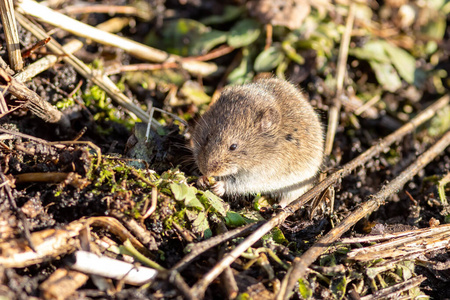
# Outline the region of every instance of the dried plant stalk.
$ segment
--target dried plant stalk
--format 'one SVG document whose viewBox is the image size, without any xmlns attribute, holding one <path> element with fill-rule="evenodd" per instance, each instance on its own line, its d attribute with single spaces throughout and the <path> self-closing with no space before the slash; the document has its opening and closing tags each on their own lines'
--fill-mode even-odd
<svg viewBox="0 0 450 300">
<path fill-rule="evenodd" d="M 12 0 L 5 0 L 0 2 L 0 13 L 3 26 L 5 34 L 7 48 L 11 67 L 16 71 L 22 70 L 23 66 L 23 62 L 21 53 L 20 48 L 20 42 L 18 34 L 16 22 L 14 16 L 14 6 Z"/>
<path fill-rule="evenodd" d="M 299 258 L 295 258 L 292 267 L 292 271 L 283 281 L 286 287 L 277 297 L 277 299 L 287 299 L 291 290 L 293 289 L 298 279 L 304 276 L 309 265 L 315 261 L 330 245 L 346 232 L 360 220 L 364 217 L 370 214 L 384 204 L 386 199 L 393 194 L 399 191 L 403 186 L 407 182 L 436 157 L 444 151 L 450 144 L 450 130 L 443 137 L 428 150 L 424 153 L 411 165 L 387 185 L 382 188 L 377 194 L 371 197 L 369 201 L 365 202 L 338 225 L 318 241 Z"/>
<path fill-rule="evenodd" d="M 34 1 L 30 0 L 23 0 L 18 4 L 18 9 L 21 13 L 35 17 L 42 21 L 72 33 L 72 34 L 93 40 L 97 42 L 119 48 L 138 58 L 154 62 L 179 62 L 182 67 L 192 74 L 202 76 L 208 76 L 220 72 L 220 68 L 215 64 L 202 62 L 191 60 L 181 61 L 181 57 L 173 55 L 161 50 L 153 48 L 120 36 L 103 31 L 83 23 L 57 12 Z"/>
</svg>

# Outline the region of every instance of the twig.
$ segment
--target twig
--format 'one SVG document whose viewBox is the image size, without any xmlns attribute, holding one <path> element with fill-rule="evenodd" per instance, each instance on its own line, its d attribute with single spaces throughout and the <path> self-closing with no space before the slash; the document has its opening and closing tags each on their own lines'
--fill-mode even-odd
<svg viewBox="0 0 450 300">
<path fill-rule="evenodd" d="M 31 237 L 30 229 L 30 225 L 27 218 L 26 217 L 21 209 L 19 209 L 11 191 L 11 187 L 8 180 L 4 174 L 0 165 L 0 178 L 2 182 L 2 187 L 4 190 L 7 196 L 10 205 L 13 211 L 20 220 L 21 220 L 23 228 L 23 234 L 25 238 L 28 243 L 28 246 L 35 252 L 36 252 L 36 248 Z"/>
<path fill-rule="evenodd" d="M 395 299 L 399 297 L 399 293 L 409 290 L 412 288 L 417 286 L 427 279 L 426 278 L 426 277 L 422 275 L 415 277 L 408 280 L 404 282 L 399 283 L 390 287 L 385 288 L 374 293 L 375 294 L 365 296 L 360 298 L 360 300 L 364 300 L 387 299 Z"/>
<path fill-rule="evenodd" d="M 206 251 L 222 243 L 238 236 L 244 235 L 256 230 L 261 223 L 259 221 L 258 223 L 254 223 L 243 226 L 227 232 L 218 236 L 213 237 L 201 242 L 192 245 L 192 251 L 188 254 L 174 266 L 173 265 L 172 270 L 182 271 L 189 263 L 195 259 L 201 254 Z"/>
<path fill-rule="evenodd" d="M 371 235 L 362 237 L 352 238 L 344 238 L 339 241 L 344 244 L 361 243 L 377 242 L 387 240 L 397 239 L 406 236 L 410 236 L 414 235 L 416 237 L 426 236 L 436 234 L 442 232 L 450 231 L 450 224 L 446 224 L 435 227 L 418 229 L 414 230 L 403 231 L 390 234 Z M 352 250 L 356 252 L 358 250 Z M 363 248 L 358 248 L 361 249 Z"/>
<path fill-rule="evenodd" d="M 203 55 L 188 57 L 182 58 L 181 61 L 188 61 L 192 60 L 199 61 L 206 61 L 218 58 L 230 53 L 236 49 L 232 47 L 227 45 L 223 45 Z"/>
<path fill-rule="evenodd" d="M 33 91 L 26 87 L 25 85 L 9 75 L 4 69 L 0 68 L 0 76 L 3 81 L 9 86 L 8 91 L 19 99 L 25 102 L 24 106 L 28 108 L 34 114 L 40 118 L 47 122 L 54 123 L 58 123 L 62 126 L 67 128 L 70 127 L 70 122 L 66 116 L 65 116 L 59 111 Z"/>
<path fill-rule="evenodd" d="M 121 30 L 130 24 L 130 22 L 131 18 L 125 17 L 116 17 L 108 20 L 102 23 L 97 25 L 96 28 L 100 30 L 105 31 L 112 33 L 120 32 Z"/>
<path fill-rule="evenodd" d="M 43 282 L 39 286 L 44 299 L 68 299 L 76 290 L 82 286 L 89 280 L 89 276 L 80 272 L 75 271 L 64 268 L 58 268 Z"/>
<path fill-rule="evenodd" d="M 348 55 L 348 50 L 354 21 L 355 9 L 355 5 L 356 4 L 352 3 L 349 8 L 345 31 L 343 35 L 342 40 L 340 45 L 337 69 L 336 88 L 336 95 L 333 104 L 330 108 L 328 115 L 328 128 L 326 136 L 325 147 L 324 152 L 326 156 L 330 155 L 332 151 L 333 143 L 336 132 L 339 119 L 339 114 L 341 107 L 341 100 L 343 88 L 344 79 L 346 72 L 346 66 Z"/>
<path fill-rule="evenodd" d="M 242 242 L 232 251 L 228 254 L 212 269 L 192 287 L 193 292 L 196 297 L 201 298 L 209 284 L 228 266 L 238 258 L 243 253 L 274 227 L 280 225 L 288 217 L 303 206 L 314 197 L 318 195 L 332 184 L 351 173 L 356 168 L 366 163 L 374 156 L 386 150 L 393 143 L 399 140 L 412 131 L 418 126 L 428 120 L 435 115 L 436 111 L 440 109 L 449 103 L 450 97 L 446 95 L 428 107 L 409 122 L 404 125 L 396 131 L 386 137 L 378 143 L 367 150 L 359 156 L 348 163 L 341 169 L 332 174 L 315 186 L 276 215 L 264 224 Z"/>
<path fill-rule="evenodd" d="M 181 65 L 177 62 L 163 62 L 165 63 L 153 64 L 140 64 L 124 65 L 116 67 L 112 67 L 108 70 L 105 71 L 105 74 L 110 75 L 117 74 L 123 72 L 144 71 L 148 71 L 164 69 L 177 68 Z M 214 59 L 230 53 L 235 49 L 232 47 L 223 45 L 223 46 L 213 50 L 205 55 L 190 57 L 182 58 L 181 61 L 188 61 L 192 60 L 199 61 L 204 61 Z"/>
<path fill-rule="evenodd" d="M 368 101 L 354 111 L 354 114 L 358 116 L 364 112 L 380 100 L 381 98 L 380 94 L 378 94 L 376 95 Z"/>
<path fill-rule="evenodd" d="M 62 58 L 61 56 L 53 55 L 47 55 L 26 67 L 22 72 L 16 74 L 16 75 L 13 77 L 21 82 L 26 82 L 30 80 L 38 74 L 46 70 L 55 65 L 58 60 Z M 83 43 L 78 40 L 72 40 L 63 46 L 64 51 L 68 53 L 74 53 L 83 47 Z"/>
<path fill-rule="evenodd" d="M 146 227 L 141 226 L 139 222 L 136 219 L 132 218 L 117 210 L 111 210 L 110 215 L 120 221 L 130 232 L 135 238 L 145 246 L 146 250 L 145 254 L 149 254 L 147 250 L 157 250 L 156 242 L 154 238 L 149 231 L 144 228 Z"/>
<path fill-rule="evenodd" d="M 122 14 L 134 16 L 138 16 L 141 14 L 139 9 L 137 7 L 131 6 L 107 5 L 95 4 L 97 5 L 69 6 L 64 8 L 60 10 L 61 13 L 68 14 L 83 14 L 90 13 L 88 14 L 97 13 L 103 13 L 111 15 L 118 14 Z"/>
<path fill-rule="evenodd" d="M 272 24 L 269 23 L 265 25 L 266 33 L 265 45 L 264 50 L 265 50 L 269 49 L 272 44 L 273 38 L 273 28 Z"/>
<path fill-rule="evenodd" d="M 146 209 L 146 211 L 141 217 L 141 219 L 142 221 L 149 217 L 156 209 L 157 205 L 157 190 L 156 186 L 154 186 L 152 187 L 151 198 L 151 204 L 149 209 L 147 211 L 147 201 L 146 204 L 144 207 L 144 212 Z"/>
<path fill-rule="evenodd" d="M 179 272 L 175 270 L 171 270 L 168 274 L 168 281 L 182 293 L 184 297 L 184 299 L 191 300 L 197 299 L 193 296 L 193 295 L 189 287 L 186 283 L 183 278 L 179 273 Z"/>
<path fill-rule="evenodd" d="M 65 52 L 63 48 L 56 41 L 52 40 L 47 46 L 53 52 L 59 55 L 66 55 L 63 60 L 74 67 L 76 71 L 86 78 L 92 81 L 101 88 L 115 101 L 144 122 L 149 122 L 148 115 L 141 108 L 136 105 L 118 89 L 118 87 L 106 76 L 99 74 L 92 70 L 80 60 L 70 53 Z M 47 36 L 45 32 L 35 26 L 27 19 L 18 13 L 16 13 L 16 17 L 23 27 L 30 31 L 32 34 L 41 39 Z M 152 123 L 155 127 L 160 126 L 156 121 Z"/>
<path fill-rule="evenodd" d="M 238 294 L 239 290 L 234 275 L 230 266 L 228 266 L 221 275 L 221 282 L 226 293 L 228 299 L 235 299 Z M 228 232 L 227 228 L 223 222 L 220 222 L 217 227 L 219 228 L 217 230 L 219 234 L 222 234 Z M 218 260 L 219 259 L 221 259 L 225 253 L 226 244 L 220 247 Z"/>
<path fill-rule="evenodd" d="M 146 63 L 140 64 L 125 65 L 117 66 L 113 66 L 105 70 L 105 74 L 108 75 L 112 75 L 119 74 L 123 72 L 149 71 L 175 68 L 179 67 L 179 63 L 175 62 L 163 62 L 165 63 L 151 64 Z"/>
<path fill-rule="evenodd" d="M 371 246 L 355 249 L 348 253 L 347 257 L 354 260 L 363 261 L 370 261 L 368 260 L 402 257 L 406 256 L 410 257 L 413 255 L 424 255 L 431 251 L 435 251 L 449 246 L 450 240 L 450 227 L 447 223 L 446 225 L 410 231 L 406 236 L 392 237 L 388 240 L 382 243 L 377 243 Z"/>
<path fill-rule="evenodd" d="M 65 30 L 82 37 L 87 38 L 102 44 L 108 45 L 122 49 L 127 52 L 136 57 L 144 60 L 158 62 L 173 62 L 181 60 L 179 56 L 173 55 L 161 50 L 153 48 L 120 36 L 106 32 L 100 30 L 71 18 L 55 11 L 36 2 L 31 0 L 23 0 L 18 5 L 17 10 L 25 14 L 33 16 L 44 22 Z M 208 76 L 221 72 L 220 68 L 215 64 L 189 60 L 180 63 L 182 67 L 192 74 L 202 76 Z"/>
<path fill-rule="evenodd" d="M 14 78 L 22 82 L 25 82 L 31 79 L 38 74 L 48 69 L 52 66 L 58 61 L 65 55 L 47 55 L 26 67 L 23 71 L 14 75 Z M 83 44 L 80 40 L 74 39 L 62 46 L 63 52 L 68 53 L 75 53 L 83 47 Z M 96 27 L 108 32 L 117 28 L 112 27 L 110 20 L 105 22 L 97 25 Z M 45 38 L 40 41 L 46 41 L 46 45 L 49 41 L 50 37 Z M 69 98 L 72 96 L 70 95 L 67 97 Z M 75 92 L 77 88 L 71 94 Z M 81 85 L 81 80 L 79 85 Z"/>
<path fill-rule="evenodd" d="M 3 93 L 0 92 L 0 117 L 6 114 L 7 112 L 8 114 L 8 109 L 6 101 L 4 98 Z"/>
<path fill-rule="evenodd" d="M 346 218 L 336 227 L 329 232 L 318 241 L 299 258 L 295 258 L 291 268 L 293 269 L 289 277 L 283 280 L 288 282 L 285 295 L 277 295 L 277 299 L 287 299 L 290 291 L 293 289 L 298 279 L 303 277 L 308 266 L 316 260 L 318 256 L 322 254 L 329 246 L 353 226 L 362 218 L 370 214 L 384 204 L 386 199 L 391 195 L 399 191 L 403 186 L 407 182 L 437 156 L 443 152 L 450 144 L 450 130 L 444 136 L 424 153 L 412 164 L 369 200 L 356 209 L 353 213 Z"/>
<path fill-rule="evenodd" d="M 31 56 L 36 50 L 44 46 L 49 42 L 51 38 L 49 36 L 48 38 L 41 40 L 40 40 L 34 44 L 30 47 L 23 50 L 22 53 L 23 58 L 27 58 Z"/>
<path fill-rule="evenodd" d="M 0 127 L 0 132 L 11 135 L 12 136 L 17 136 L 23 138 L 24 138 L 38 142 L 43 144 L 47 144 L 50 143 L 46 140 L 42 139 L 29 135 L 17 131 L 9 130 L 5 129 Z"/>
<path fill-rule="evenodd" d="M 21 53 L 20 48 L 20 40 L 18 34 L 16 22 L 14 16 L 14 6 L 12 0 L 5 0 L 0 2 L 0 10 L 1 18 L 5 35 L 10 64 L 15 71 L 20 71 L 23 67 L 23 62 Z"/>
</svg>

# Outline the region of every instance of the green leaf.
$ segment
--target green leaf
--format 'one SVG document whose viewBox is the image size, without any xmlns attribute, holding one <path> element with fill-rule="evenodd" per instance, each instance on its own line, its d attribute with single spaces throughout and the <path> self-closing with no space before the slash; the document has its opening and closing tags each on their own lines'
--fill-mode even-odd
<svg viewBox="0 0 450 300">
<path fill-rule="evenodd" d="M 396 71 L 393 66 L 389 63 L 380 63 L 373 61 L 369 61 L 370 64 L 376 75 L 378 82 L 382 85 L 383 89 L 392 92 L 394 92 L 400 88 L 402 84 L 400 79 Z"/>
<path fill-rule="evenodd" d="M 206 53 L 216 46 L 223 43 L 227 41 L 228 34 L 225 32 L 217 30 L 213 30 L 205 33 L 194 39 L 193 38 L 192 44 L 189 50 L 189 55 L 201 55 Z"/>
<path fill-rule="evenodd" d="M 439 41 L 443 39 L 446 29 L 446 19 L 444 16 L 440 16 L 435 20 L 430 20 L 430 22 L 424 26 L 422 30 L 426 35 L 432 39 L 434 39 L 437 41 Z"/>
<path fill-rule="evenodd" d="M 438 182 L 438 192 L 440 200 L 443 205 L 448 205 L 447 197 L 446 196 L 445 191 L 445 187 L 450 181 L 450 173 L 446 173 L 448 174 Z"/>
<path fill-rule="evenodd" d="M 450 105 L 446 105 L 446 106 L 439 110 L 437 112 L 433 118 L 431 120 L 430 125 L 428 128 L 428 132 L 431 136 L 435 137 L 443 134 L 448 130 L 450 129 Z"/>
<path fill-rule="evenodd" d="M 349 53 L 362 60 L 374 61 L 382 63 L 387 63 L 391 62 L 390 57 L 386 54 L 385 47 L 385 42 L 378 40 L 374 41 L 369 41 L 361 48 L 349 49 Z"/>
<path fill-rule="evenodd" d="M 173 194 L 175 199 L 180 201 L 185 199 L 187 195 L 188 191 L 188 189 L 187 185 L 183 184 L 175 183 L 171 183 L 170 186 L 170 188 Z"/>
<path fill-rule="evenodd" d="M 299 285 L 299 292 L 303 299 L 307 299 L 311 298 L 313 294 L 312 290 L 309 285 L 308 281 L 307 281 L 302 278 L 301 277 L 298 281 Z"/>
<path fill-rule="evenodd" d="M 199 212 L 197 216 L 197 217 L 192 224 L 192 229 L 194 233 L 201 233 L 204 238 L 208 238 L 212 236 L 212 232 L 209 226 L 207 216 L 205 212 Z"/>
<path fill-rule="evenodd" d="M 286 40 L 282 42 L 282 48 L 283 50 L 286 54 L 288 58 L 301 65 L 305 63 L 305 59 L 299 54 L 297 53 L 295 48 L 292 45 L 291 41 L 287 40 Z"/>
<path fill-rule="evenodd" d="M 228 44 L 234 48 L 238 48 L 243 47 L 249 45 L 255 41 L 259 37 L 260 33 L 260 27 L 259 23 L 253 20 L 249 19 L 245 19 L 236 23 L 231 29 L 228 38 Z"/>
<path fill-rule="evenodd" d="M 205 191 L 203 194 L 207 200 L 208 202 L 214 209 L 216 211 L 224 217 L 227 216 L 227 212 L 228 208 L 227 207 L 228 205 L 221 199 L 210 191 Z"/>
<path fill-rule="evenodd" d="M 254 65 L 254 70 L 257 72 L 264 72 L 272 70 L 280 64 L 283 60 L 285 56 L 284 52 L 280 49 L 277 47 L 273 46 L 261 52 L 257 57 L 256 57 Z"/>
<path fill-rule="evenodd" d="M 374 279 L 376 276 L 382 272 L 386 271 L 387 268 L 383 266 L 384 267 L 371 267 L 366 269 L 366 274 L 370 279 Z"/>
<path fill-rule="evenodd" d="M 245 12 L 245 7 L 243 6 L 234 6 L 229 5 L 225 6 L 224 11 L 222 15 L 217 15 L 209 16 L 201 20 L 202 23 L 206 25 L 220 24 L 231 21 L 237 18 L 243 13 Z"/>
<path fill-rule="evenodd" d="M 168 52 L 183 56 L 187 56 L 189 53 L 191 45 L 194 41 L 198 40 L 203 35 L 210 31 L 211 29 L 203 24 L 195 20 L 189 19 L 185 19 L 181 18 L 179 19 L 165 22 L 162 31 L 163 42 L 161 46 L 161 39 L 154 37 L 149 42 L 152 47 L 153 46 L 166 49 Z"/>
<path fill-rule="evenodd" d="M 250 82 L 253 77 L 253 73 L 252 68 L 250 61 L 250 52 L 248 48 L 244 47 L 242 50 L 243 56 L 240 65 L 231 72 L 230 73 L 227 78 L 230 84 L 243 84 L 249 82 Z"/>
<path fill-rule="evenodd" d="M 228 211 L 226 214 L 225 221 L 227 226 L 238 227 L 246 224 L 246 222 L 245 220 L 239 213 L 231 211 Z"/>
<path fill-rule="evenodd" d="M 276 243 L 281 244 L 286 244 L 290 242 L 285 238 L 285 237 L 283 233 L 278 227 L 274 227 L 271 232 L 272 236 L 272 238 Z"/>
<path fill-rule="evenodd" d="M 389 56 L 393 65 L 394 65 L 397 71 L 404 80 L 412 85 L 414 82 L 416 67 L 416 61 L 414 57 L 406 51 L 396 46 L 390 44 L 384 41 L 384 47 L 386 52 Z"/>
<path fill-rule="evenodd" d="M 333 291 L 333 295 L 334 295 L 336 299 L 343 299 L 346 292 L 347 286 L 349 282 L 346 276 L 335 276 L 337 277 L 333 277 L 331 284 L 331 290 Z"/>
<path fill-rule="evenodd" d="M 193 187 L 189 187 L 188 191 L 185 198 L 185 206 L 188 207 L 192 207 L 198 209 L 202 211 L 205 209 L 203 205 L 197 197 L 196 195 L 197 193 L 197 189 Z"/>
<path fill-rule="evenodd" d="M 204 207 L 201 202 L 197 199 L 196 195 L 198 190 L 194 187 L 186 185 L 188 184 L 178 183 L 170 183 L 170 188 L 173 194 L 175 199 L 179 201 L 185 200 L 185 206 L 188 207 L 192 207 L 196 208 L 200 210 L 204 210 Z"/>
<path fill-rule="evenodd" d="M 195 81 L 187 80 L 183 85 L 180 90 L 180 94 L 186 97 L 188 101 L 190 101 L 197 106 L 199 106 L 210 102 L 211 101 L 211 97 L 204 92 L 204 88 L 197 82 Z"/>
</svg>

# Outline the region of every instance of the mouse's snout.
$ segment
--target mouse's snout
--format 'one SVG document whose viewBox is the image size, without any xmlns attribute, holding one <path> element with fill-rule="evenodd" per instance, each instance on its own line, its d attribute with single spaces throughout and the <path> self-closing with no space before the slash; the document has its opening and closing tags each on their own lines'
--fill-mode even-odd
<svg viewBox="0 0 450 300">
<path fill-rule="evenodd" d="M 204 175 L 208 177 L 216 176 L 220 176 L 221 170 L 221 166 L 222 164 L 217 160 L 213 160 L 205 163 L 200 169 L 200 170 L 202 173 Z"/>
</svg>

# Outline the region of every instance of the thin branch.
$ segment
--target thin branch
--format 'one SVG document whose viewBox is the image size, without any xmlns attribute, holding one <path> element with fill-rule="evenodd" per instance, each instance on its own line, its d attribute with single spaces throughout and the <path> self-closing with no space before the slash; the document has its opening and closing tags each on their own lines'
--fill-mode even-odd
<svg viewBox="0 0 450 300">
<path fill-rule="evenodd" d="M 60 111 L 55 108 L 48 102 L 44 100 L 37 94 L 31 90 L 22 83 L 9 75 L 4 69 L 0 68 L 0 79 L 9 87 L 8 92 L 15 96 L 19 99 L 25 102 L 24 106 L 28 108 L 35 115 L 47 122 L 54 123 L 58 123 L 64 127 L 69 127 L 70 123 L 67 117 L 63 115 Z"/>
<path fill-rule="evenodd" d="M 119 48 L 127 52 L 136 57 L 144 60 L 162 63 L 163 62 L 174 62 L 179 61 L 181 57 L 173 55 L 161 50 L 147 46 L 123 37 L 100 30 L 57 12 L 34 1 L 30 0 L 23 0 L 17 5 L 17 10 L 24 14 L 33 16 L 44 22 L 67 31 L 71 33 L 97 42 L 103 44 Z M 203 76 L 207 76 L 220 73 L 221 69 L 215 64 L 190 60 L 181 62 L 181 66 L 189 72 L 195 75 Z"/>
<path fill-rule="evenodd" d="M 20 71 L 23 67 L 23 62 L 21 53 L 20 48 L 20 41 L 17 28 L 16 21 L 14 17 L 14 6 L 12 0 L 5 0 L 0 2 L 0 10 L 1 18 L 3 25 L 10 64 L 15 71 Z"/>
<path fill-rule="evenodd" d="M 399 283 L 394 285 L 380 290 L 371 295 L 368 295 L 360 298 L 361 300 L 365 300 L 388 299 L 394 299 L 399 298 L 399 293 L 409 290 L 419 285 L 428 278 L 424 277 L 426 276 L 420 275 L 421 276 L 414 277 L 404 282 Z"/>
<path fill-rule="evenodd" d="M 93 81 L 93 83 L 97 85 L 101 88 L 115 101 L 144 122 L 149 122 L 149 118 L 146 112 L 136 105 L 127 97 L 121 92 L 111 79 L 104 75 L 91 69 L 79 59 L 70 53 L 64 51 L 64 49 L 56 41 L 52 40 L 48 43 L 47 47 L 57 55 L 64 55 L 63 60 L 74 67 L 76 71 L 86 78 Z M 23 27 L 30 31 L 35 36 L 40 39 L 47 37 L 47 34 L 40 29 L 33 25 L 30 21 L 20 14 L 16 12 L 16 17 Z M 156 121 L 151 123 L 156 127 L 160 125 Z"/>
<path fill-rule="evenodd" d="M 30 229 L 30 225 L 28 220 L 22 210 L 18 208 L 17 204 L 13 195 L 9 180 L 7 179 L 0 166 L 0 178 L 2 182 L 2 187 L 0 188 L 3 188 L 7 196 L 10 205 L 12 209 L 18 218 L 22 223 L 23 228 L 23 232 L 22 232 L 27 242 L 29 247 L 35 252 L 36 252 L 36 246 L 33 241 L 31 237 Z"/>
<path fill-rule="evenodd" d="M 174 266 L 173 265 L 172 270 L 182 271 L 191 262 L 196 259 L 199 255 L 212 248 L 220 244 L 233 238 L 247 234 L 256 230 L 261 223 L 260 222 L 254 223 L 243 226 L 214 237 L 210 238 L 206 240 L 192 245 L 192 251 L 188 254 Z"/>
<path fill-rule="evenodd" d="M 345 31 L 343 35 L 342 40 L 340 45 L 337 69 L 336 88 L 336 95 L 333 104 L 330 108 L 328 115 L 328 128 L 326 136 L 325 146 L 325 150 L 324 152 L 326 156 L 330 155 L 332 151 L 333 143 L 339 121 L 339 114 L 341 107 L 341 102 L 340 98 L 342 97 L 343 85 L 346 72 L 348 52 L 355 14 L 355 3 L 352 3 L 349 8 Z"/>
<path fill-rule="evenodd" d="M 289 278 L 286 278 L 282 281 L 288 281 L 285 295 L 278 295 L 276 299 L 287 299 L 291 290 L 293 289 L 298 279 L 303 277 L 308 266 L 312 263 L 335 241 L 346 232 L 360 220 L 379 208 L 380 206 L 385 204 L 386 199 L 393 194 L 397 193 L 407 182 L 436 157 L 441 154 L 450 144 L 450 130 L 444 136 L 424 153 L 411 165 L 377 193 L 359 207 L 338 225 L 318 241 L 299 258 L 295 258 L 291 268 L 293 270 L 290 274 Z"/>
<path fill-rule="evenodd" d="M 47 55 L 26 67 L 22 72 L 15 74 L 14 78 L 21 82 L 26 82 L 30 80 L 37 75 L 55 65 L 58 60 L 62 58 L 61 56 L 53 55 Z M 64 51 L 68 53 L 74 53 L 83 47 L 83 43 L 78 40 L 72 40 L 63 46 Z"/>
</svg>

